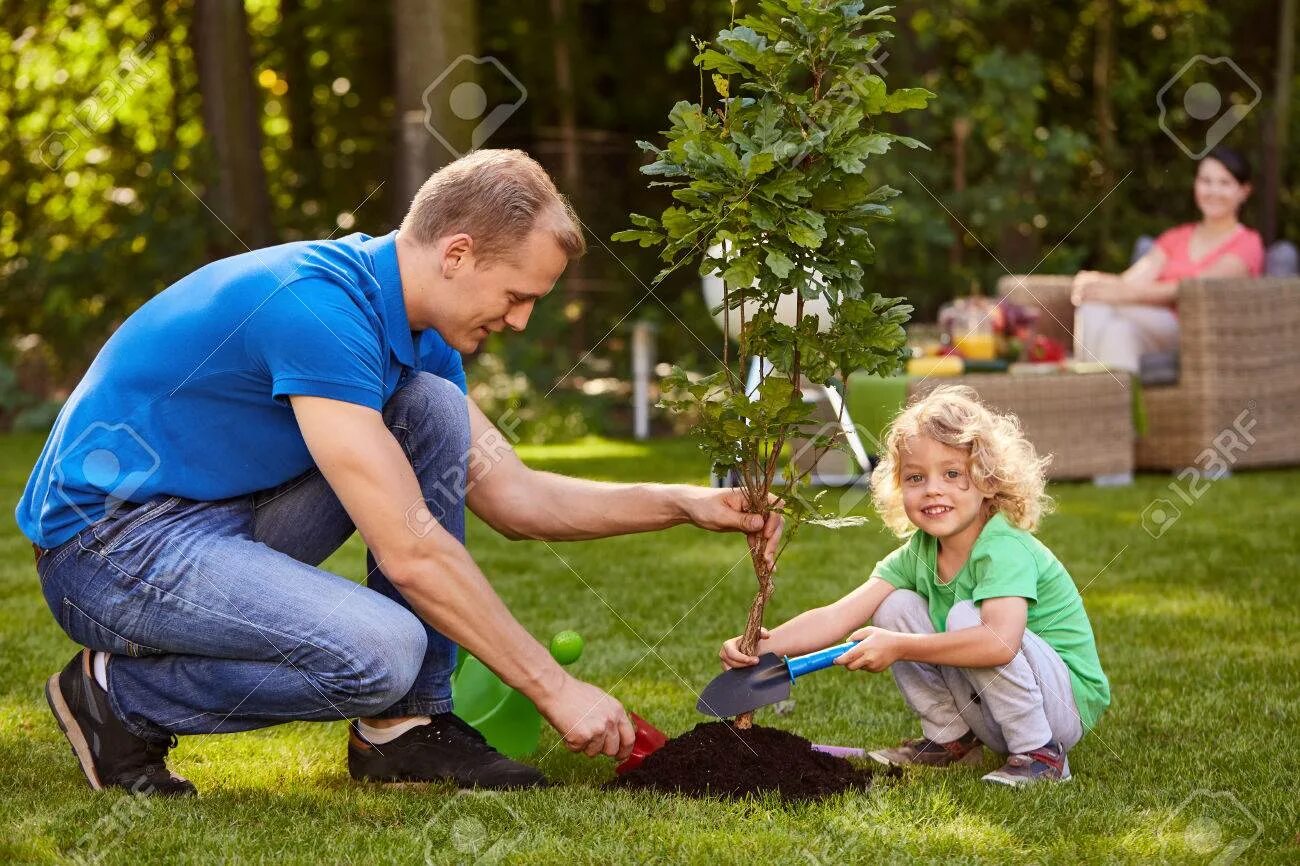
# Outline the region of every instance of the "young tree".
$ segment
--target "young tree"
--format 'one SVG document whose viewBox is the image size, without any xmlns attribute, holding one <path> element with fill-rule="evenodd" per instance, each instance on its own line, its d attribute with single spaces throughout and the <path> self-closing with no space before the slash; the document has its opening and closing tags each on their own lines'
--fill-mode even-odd
<svg viewBox="0 0 1300 866">
<path fill-rule="evenodd" d="M 765 516 L 778 508 L 788 522 L 782 550 L 804 522 L 837 528 L 863 519 L 826 515 L 815 498 L 799 494 L 805 476 L 788 460 L 783 483 L 775 483 L 785 447 L 795 437 L 807 439 L 821 452 L 842 442 L 842 436 L 811 432 L 811 406 L 803 401 L 800 383 L 846 382 L 853 371 L 892 374 L 902 362 L 909 305 L 863 289 L 864 268 L 875 256 L 867 227 L 891 214 L 886 202 L 899 192 L 868 177 L 866 165 L 898 144 L 922 148 L 919 141 L 877 129 L 876 117 L 925 107 L 934 94 L 917 87 L 890 91 L 874 67 L 876 51 L 890 35 L 879 26 L 891 20 L 886 6 L 865 13 L 862 0 L 763 0 L 758 11 L 719 33 L 713 43 L 697 43 L 701 83 L 700 103 L 679 102 L 671 109 L 665 146 L 638 142 L 656 158 L 640 170 L 670 190 L 675 203 L 655 218 L 632 213 L 634 228 L 614 234 L 614 239 L 656 248 L 667 266 L 656 282 L 685 262 L 698 259 L 700 275 L 721 272 L 725 284 L 721 309 L 727 333 L 733 316 L 740 317 L 740 355 L 734 369 L 724 332 L 721 369 L 699 379 L 678 368 L 664 381 L 664 408 L 697 413 L 696 434 L 719 475 L 737 477 L 751 511 Z M 740 647 L 751 654 L 758 642 L 764 609 L 773 591 L 772 570 L 760 547 L 750 546 L 751 559 L 758 584 Z M 756 389 L 748 392 L 738 371 L 740 359 L 757 356 L 770 362 Z M 777 301 L 795 295 L 794 323 L 777 315 Z M 827 306 L 821 317 L 805 313 L 805 303 L 820 297 Z M 704 73 L 708 71 L 715 97 L 705 102 Z M 749 727 L 748 714 L 737 719 L 737 726 Z"/>
</svg>

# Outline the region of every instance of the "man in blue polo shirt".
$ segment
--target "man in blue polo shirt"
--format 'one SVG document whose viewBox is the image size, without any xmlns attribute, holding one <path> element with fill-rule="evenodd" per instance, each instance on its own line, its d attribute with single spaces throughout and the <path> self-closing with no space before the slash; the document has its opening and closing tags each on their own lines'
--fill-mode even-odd
<svg viewBox="0 0 1300 866">
<path fill-rule="evenodd" d="M 493 331 L 523 331 L 533 308 L 585 247 L 577 219 L 542 168 L 520 151 L 478 151 L 439 171 L 421 188 L 398 232 L 289 244 L 240 255 L 202 267 L 147 302 L 112 336 L 64 406 L 15 511 L 20 527 L 33 542 L 43 592 L 61 627 L 84 648 L 46 684 L 47 699 L 91 786 L 170 795 L 192 795 L 195 787 L 165 766 L 177 735 L 242 731 L 292 720 L 351 720 L 347 764 L 354 779 L 385 782 L 450 780 L 465 787 L 531 787 L 546 783 L 538 770 L 503 757 L 451 712 L 450 677 L 459 643 L 529 698 L 575 752 L 625 757 L 632 748 L 634 729 L 616 699 L 566 673 L 511 616 L 464 547 L 464 506 L 509 538 L 572 540 L 659 529 L 680 523 L 760 537 L 770 556 L 780 535 L 780 521 L 747 514 L 737 492 L 678 485 L 615 485 L 529 470 L 466 394 L 461 352 L 472 351 Z M 370 550 L 364 588 L 316 567 L 357 530 Z"/>
</svg>

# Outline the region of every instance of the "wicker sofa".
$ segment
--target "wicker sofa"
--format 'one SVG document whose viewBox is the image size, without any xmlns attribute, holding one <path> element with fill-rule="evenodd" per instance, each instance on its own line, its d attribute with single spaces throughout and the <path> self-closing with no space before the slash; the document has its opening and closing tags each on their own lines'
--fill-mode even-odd
<svg viewBox="0 0 1300 866">
<path fill-rule="evenodd" d="M 1137 468 L 1175 470 L 1205 464 L 1207 449 L 1225 450 L 1223 443 L 1236 427 L 1248 433 L 1244 450 L 1233 449 L 1229 461 L 1234 468 L 1300 464 L 1300 277 L 1186 281 L 1180 283 L 1178 307 L 1181 327 L 1178 382 L 1173 385 L 1144 387 L 1142 397 L 1146 418 L 1146 432 L 1137 440 L 1135 460 Z M 1074 309 L 1070 301 L 1071 276 L 1006 276 L 999 281 L 999 295 L 1042 309 L 1038 330 L 1071 346 Z"/>
</svg>

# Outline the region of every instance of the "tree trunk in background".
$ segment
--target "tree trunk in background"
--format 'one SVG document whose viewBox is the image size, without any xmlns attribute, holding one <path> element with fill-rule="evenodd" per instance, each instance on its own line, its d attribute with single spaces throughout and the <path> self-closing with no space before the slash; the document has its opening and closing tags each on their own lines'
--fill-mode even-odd
<svg viewBox="0 0 1300 866">
<path fill-rule="evenodd" d="M 1268 244 L 1276 240 L 1278 232 L 1278 206 L 1285 174 L 1290 116 L 1291 87 L 1294 74 L 1296 11 L 1296 0 L 1280 0 L 1278 12 L 1278 36 L 1275 75 L 1275 93 L 1271 113 L 1267 120 L 1265 140 L 1265 162 L 1260 193 L 1262 214 L 1261 231 L 1264 242 Z"/>
<path fill-rule="evenodd" d="M 1112 101 L 1112 88 L 1115 48 L 1115 27 L 1112 0 L 1098 0 L 1094 27 L 1095 39 L 1092 77 L 1094 102 L 1094 119 L 1102 166 L 1101 183 L 1103 198 L 1097 216 L 1099 227 L 1097 250 L 1093 253 L 1103 261 L 1108 259 L 1112 238 L 1114 208 L 1122 197 L 1107 194 L 1116 181 L 1118 156 L 1116 150 L 1115 125 Z"/>
<path fill-rule="evenodd" d="M 964 117 L 958 117 L 952 121 L 953 143 L 953 191 L 959 202 L 966 189 L 966 162 L 967 144 L 972 128 L 970 120 Z M 956 219 L 950 217 L 949 221 L 952 227 L 954 240 L 949 250 L 949 269 L 954 273 L 958 272 L 962 264 L 965 239 L 965 231 Z"/>
<path fill-rule="evenodd" d="M 238 250 L 269 245 L 274 239 L 266 174 L 260 155 L 261 139 L 259 120 L 261 101 L 254 89 L 247 17 L 242 0 L 197 0 L 194 8 L 193 41 L 202 102 L 205 131 L 215 159 L 216 181 L 208 204 L 238 238 L 229 245 Z"/>
<path fill-rule="evenodd" d="M 550 12 L 555 33 L 552 43 L 561 150 L 559 187 L 572 201 L 580 216 L 585 203 L 582 196 L 581 158 L 576 117 L 576 102 L 570 49 L 573 25 L 569 0 L 550 0 Z M 564 276 L 566 308 L 575 305 L 579 314 L 568 327 L 569 345 L 576 358 L 588 349 L 583 312 L 583 291 L 586 273 L 580 260 L 569 264 Z"/>
<path fill-rule="evenodd" d="M 308 64 L 308 49 L 305 32 L 310 19 L 302 7 L 301 0 L 280 0 L 280 33 L 284 56 L 283 77 L 289 87 L 285 97 L 290 130 L 292 159 L 290 163 L 298 176 L 296 190 L 302 200 L 315 200 L 321 197 L 319 156 L 315 150 L 316 128 L 313 115 L 313 96 Z"/>
<path fill-rule="evenodd" d="M 180 92 L 184 85 L 184 77 L 177 58 L 178 47 L 167 35 L 171 21 L 176 15 L 176 10 L 168 8 L 167 0 L 150 0 L 150 12 L 153 32 L 158 36 L 154 49 L 165 52 L 167 72 L 170 86 L 171 98 L 169 103 L 168 124 L 165 133 L 159 136 L 165 150 L 173 152 L 177 150 L 177 134 L 182 122 L 181 105 L 185 95 Z"/>
<path fill-rule="evenodd" d="M 430 174 L 470 149 L 472 132 L 480 117 L 462 118 L 452 110 L 451 91 L 457 84 L 475 80 L 477 65 L 469 60 L 457 61 L 462 55 L 476 56 L 478 39 L 475 5 L 471 0 L 395 0 L 393 7 L 395 62 L 397 138 L 394 202 L 395 220 L 402 219 L 415 193 Z"/>
</svg>

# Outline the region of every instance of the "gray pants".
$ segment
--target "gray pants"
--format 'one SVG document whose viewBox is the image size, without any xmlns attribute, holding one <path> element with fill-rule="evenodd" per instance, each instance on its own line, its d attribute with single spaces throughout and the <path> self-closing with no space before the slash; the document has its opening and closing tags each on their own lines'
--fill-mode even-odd
<svg viewBox="0 0 1300 866">
<path fill-rule="evenodd" d="M 1024 754 L 1055 739 L 1068 751 L 1082 738 L 1082 724 L 1074 701 L 1068 670 L 1059 655 L 1042 639 L 1026 629 L 1020 649 L 1010 663 L 997 667 L 967 668 L 903 661 L 892 664 L 893 675 L 908 705 L 921 719 L 923 735 L 936 742 L 948 742 L 973 731 L 981 742 L 998 753 Z M 935 633 L 926 601 L 914 591 L 897 589 L 887 596 L 872 619 L 874 625 L 889 630 L 914 634 Z M 979 609 L 970 600 L 955 603 L 946 621 L 947 632 L 980 625 Z"/>
</svg>

